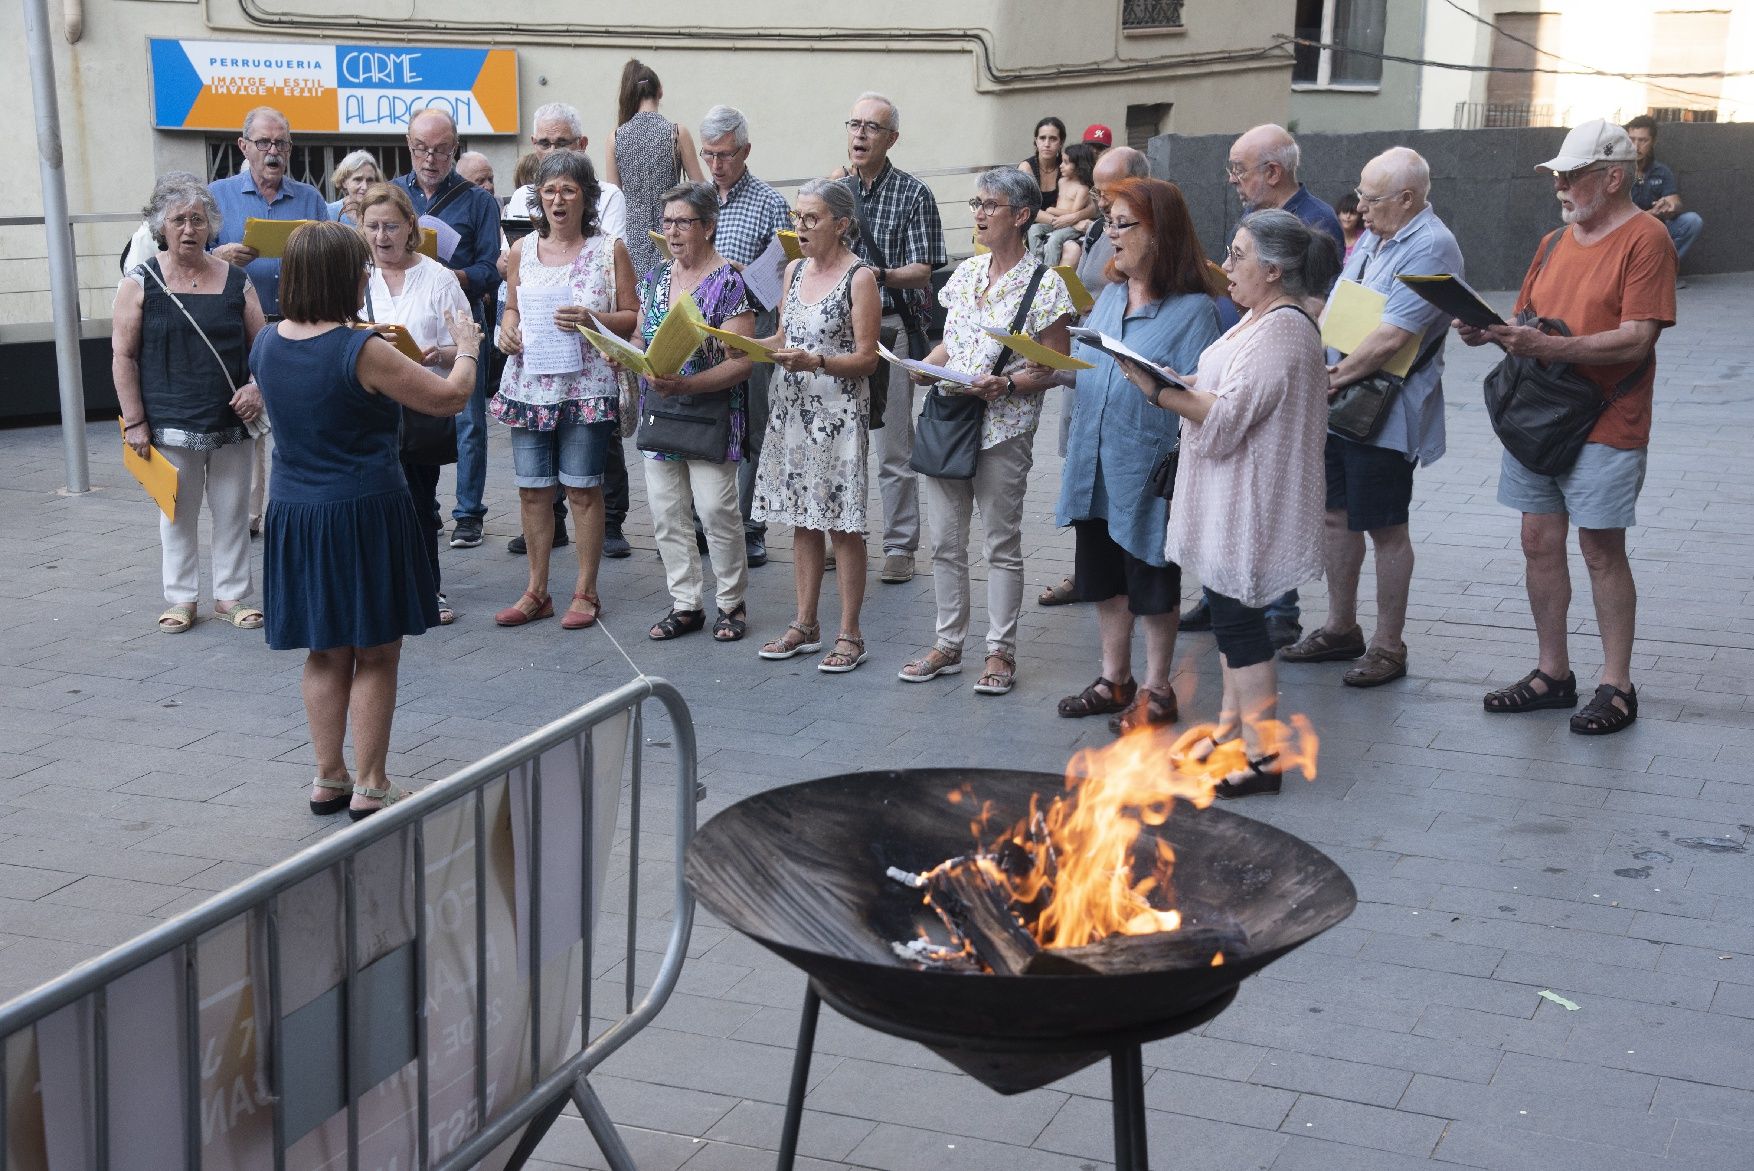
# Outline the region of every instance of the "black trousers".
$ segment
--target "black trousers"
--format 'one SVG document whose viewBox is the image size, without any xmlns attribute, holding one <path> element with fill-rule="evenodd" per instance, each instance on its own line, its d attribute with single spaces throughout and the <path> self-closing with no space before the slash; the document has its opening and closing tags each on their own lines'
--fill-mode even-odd
<svg viewBox="0 0 1754 1171">
<path fill-rule="evenodd" d="M 439 535 L 443 527 L 437 492 L 441 469 L 439 465 L 410 463 L 403 461 L 402 466 L 417 515 L 428 532 L 425 551 L 435 584 L 442 593 L 441 565 L 439 554 Z"/>
</svg>

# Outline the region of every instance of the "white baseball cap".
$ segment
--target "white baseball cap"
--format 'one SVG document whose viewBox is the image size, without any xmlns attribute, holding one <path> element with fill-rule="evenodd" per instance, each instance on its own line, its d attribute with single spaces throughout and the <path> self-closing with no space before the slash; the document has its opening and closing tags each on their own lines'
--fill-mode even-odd
<svg viewBox="0 0 1754 1171">
<path fill-rule="evenodd" d="M 1636 149 L 1626 132 L 1619 124 L 1599 118 L 1578 125 L 1569 131 L 1557 156 L 1536 168 L 1563 173 L 1599 162 L 1635 162 L 1637 157 Z"/>
</svg>

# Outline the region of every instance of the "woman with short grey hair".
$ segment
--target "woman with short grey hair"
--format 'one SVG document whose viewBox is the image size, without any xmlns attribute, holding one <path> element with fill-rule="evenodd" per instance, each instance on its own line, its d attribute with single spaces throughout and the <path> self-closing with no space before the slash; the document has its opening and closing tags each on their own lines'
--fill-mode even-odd
<svg viewBox="0 0 1754 1171">
<path fill-rule="evenodd" d="M 328 204 L 330 217 L 339 222 L 358 226 L 358 206 L 369 188 L 385 179 L 374 156 L 362 148 L 346 155 L 331 173 L 331 185 L 338 198 Z"/>
<path fill-rule="evenodd" d="M 937 616 L 935 645 L 900 670 L 902 681 L 920 682 L 960 672 L 970 609 L 968 540 L 972 509 L 978 504 L 985 535 L 989 621 L 984 669 L 974 688 L 976 695 L 1003 695 L 1012 689 L 1016 676 L 1017 628 L 1023 593 L 1022 510 L 1044 390 L 1056 384 L 1051 371 L 1024 370 L 1024 360 L 987 330 L 1019 330 L 1062 354 L 1069 349 L 1068 325 L 1075 311 L 1060 276 L 1033 261 L 1025 251 L 1025 235 L 1039 209 L 1040 191 L 1034 176 L 1009 166 L 983 172 L 969 205 L 974 214 L 976 241 L 988 250 L 960 264 L 940 295 L 947 314 L 943 339 L 925 361 L 972 377 L 970 386 L 939 384 L 930 376 L 913 374 L 914 383 L 936 387 L 930 393 L 973 394 L 985 401 L 976 469 L 972 480 L 919 476 L 931 530 Z"/>
<path fill-rule="evenodd" d="M 207 187 L 193 174 L 175 171 L 159 179 L 143 212 L 158 253 L 129 269 L 119 287 L 113 309 L 112 376 L 122 411 L 125 443 L 142 457 L 161 456 L 179 472 L 175 519 L 160 516 L 164 597 L 170 606 L 157 620 L 161 633 L 182 633 L 194 624 L 199 594 L 198 559 L 199 517 L 204 495 L 212 520 L 212 583 L 216 615 L 235 627 L 254 630 L 263 626 L 262 612 L 245 603 L 252 589 L 249 549 L 249 493 L 253 450 L 248 425 L 263 413 L 262 399 L 248 372 L 247 354 L 265 318 L 244 269 L 230 265 L 206 251 L 220 224 L 220 212 Z"/>
</svg>

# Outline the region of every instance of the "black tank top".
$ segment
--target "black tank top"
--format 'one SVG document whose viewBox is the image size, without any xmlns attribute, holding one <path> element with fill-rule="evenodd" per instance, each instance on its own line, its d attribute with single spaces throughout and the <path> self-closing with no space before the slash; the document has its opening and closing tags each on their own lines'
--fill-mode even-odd
<svg viewBox="0 0 1754 1171">
<path fill-rule="evenodd" d="M 141 352 L 139 362 L 140 385 L 149 423 L 155 437 L 168 430 L 228 440 L 242 437 L 243 425 L 229 405 L 234 391 L 211 350 L 159 283 L 164 273 L 156 256 L 139 266 L 153 271 L 141 275 L 144 287 Z M 215 347 L 238 387 L 248 381 L 245 341 L 245 273 L 240 267 L 228 266 L 224 289 L 214 293 L 180 293 L 176 295 Z"/>
<path fill-rule="evenodd" d="M 1053 186 L 1041 189 L 1041 205 L 1044 210 L 1052 207 L 1057 201 L 1057 194 L 1059 183 L 1059 177 L 1057 171 L 1053 177 Z M 1032 155 L 1025 162 L 1031 172 L 1037 179 L 1039 185 L 1041 177 L 1039 170 L 1039 156 Z"/>
</svg>

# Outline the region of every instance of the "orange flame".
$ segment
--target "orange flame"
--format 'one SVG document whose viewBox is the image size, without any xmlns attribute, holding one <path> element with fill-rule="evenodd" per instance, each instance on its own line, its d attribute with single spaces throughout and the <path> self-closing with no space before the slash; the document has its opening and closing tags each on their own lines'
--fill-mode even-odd
<svg viewBox="0 0 1754 1171">
<path fill-rule="evenodd" d="M 992 869 L 1009 887 L 1015 908 L 1040 907 L 1034 915 L 1021 915 L 1034 938 L 1044 947 L 1077 947 L 1117 934 L 1134 935 L 1176 930 L 1181 924 L 1170 885 L 1176 856 L 1167 842 L 1156 839 L 1153 859 L 1141 860 L 1135 853 L 1143 829 L 1164 824 L 1177 798 L 1203 809 L 1213 802 L 1220 781 L 1247 768 L 1249 753 L 1241 738 L 1210 745 L 1215 725 L 1198 725 L 1181 734 L 1165 757 L 1156 730 L 1145 726 L 1105 747 L 1078 751 L 1068 766 L 1065 793 L 1054 798 L 1043 811 L 1032 798 L 1028 815 L 989 847 L 990 854 L 1022 855 L 1028 865 Z M 1297 714 L 1287 723 L 1274 720 L 1249 721 L 1260 753 L 1277 753 L 1280 767 L 1315 778 L 1318 740 L 1307 718 Z M 1213 967 L 1223 964 L 1222 953 L 1213 956 Z M 1194 756 L 1206 741 L 1204 756 Z"/>
</svg>

